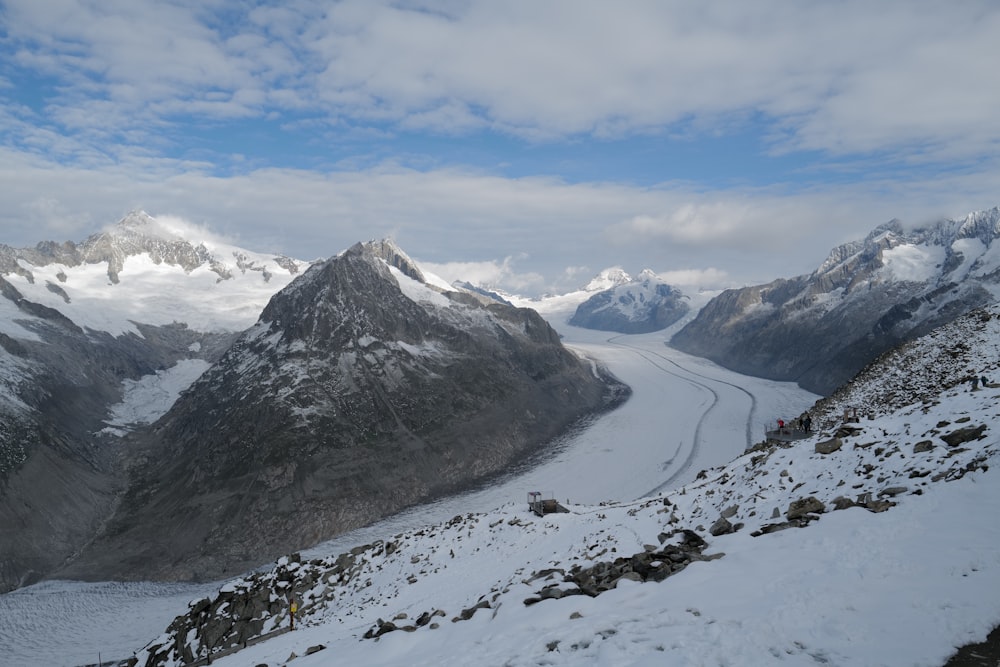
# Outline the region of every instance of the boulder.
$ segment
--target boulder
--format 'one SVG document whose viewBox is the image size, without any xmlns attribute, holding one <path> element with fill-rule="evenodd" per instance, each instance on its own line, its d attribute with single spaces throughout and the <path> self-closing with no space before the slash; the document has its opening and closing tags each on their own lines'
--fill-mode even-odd
<svg viewBox="0 0 1000 667">
<path fill-rule="evenodd" d="M 851 507 L 855 507 L 856 503 L 852 500 L 843 496 L 839 496 L 832 501 L 835 510 L 843 510 Z"/>
<path fill-rule="evenodd" d="M 786 518 L 790 520 L 797 519 L 811 513 L 821 513 L 825 511 L 825 505 L 813 496 L 809 496 L 792 502 L 786 512 Z"/>
<path fill-rule="evenodd" d="M 941 436 L 941 439 L 950 447 L 956 447 L 967 442 L 980 439 L 986 429 L 985 425 L 971 426 L 959 429 L 948 434 Z"/>
<path fill-rule="evenodd" d="M 839 437 L 835 437 L 828 440 L 816 443 L 815 448 L 815 452 L 820 454 L 827 455 L 837 451 L 842 448 L 843 442 Z"/>
<path fill-rule="evenodd" d="M 717 536 L 727 534 L 734 532 L 733 526 L 727 518 L 722 516 L 710 527 L 709 531 L 712 536 Z"/>
</svg>

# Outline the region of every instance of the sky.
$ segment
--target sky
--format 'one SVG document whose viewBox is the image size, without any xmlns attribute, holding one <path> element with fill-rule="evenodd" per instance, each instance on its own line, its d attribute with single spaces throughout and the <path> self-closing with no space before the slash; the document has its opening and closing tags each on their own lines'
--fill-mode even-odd
<svg viewBox="0 0 1000 667">
<path fill-rule="evenodd" d="M 994 65 L 1000 6 L 988 0 L 954 3 L 902 0 L 807 3 L 776 0 L 691 3 L 656 0 L 615 3 L 575 0 L 489 2 L 398 0 L 243 2 L 223 0 L 0 0 L 0 242 L 21 248 L 43 240 L 80 241 L 136 209 L 201 225 L 247 248 L 305 259 L 327 258 L 358 241 L 387 237 L 447 278 L 462 278 L 528 295 L 579 288 L 601 269 L 617 265 L 634 274 L 647 267 L 683 285 L 713 288 L 762 282 L 812 271 L 836 244 L 856 239 L 893 217 L 915 225 L 1000 204 L 1000 75 Z"/>
</svg>

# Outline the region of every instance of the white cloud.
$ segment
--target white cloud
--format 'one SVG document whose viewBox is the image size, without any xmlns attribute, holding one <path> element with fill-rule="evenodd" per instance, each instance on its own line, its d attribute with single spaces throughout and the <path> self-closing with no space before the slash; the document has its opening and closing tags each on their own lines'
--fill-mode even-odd
<svg viewBox="0 0 1000 667">
<path fill-rule="evenodd" d="M 173 216 L 191 221 L 254 251 L 285 253 L 305 260 L 331 256 L 360 240 L 393 235 L 410 255 L 438 267 L 449 279 L 481 277 L 500 287 L 523 293 L 578 288 L 596 272 L 585 267 L 627 266 L 631 271 L 701 271 L 720 266 L 736 285 L 813 271 L 835 244 L 862 237 L 873 227 L 894 217 L 921 222 L 936 213 L 958 218 L 973 209 L 996 205 L 996 179 L 960 177 L 905 184 L 872 183 L 861 186 L 836 186 L 798 194 L 748 189 L 697 193 L 686 187 L 645 188 L 616 183 L 569 184 L 555 179 L 535 178 L 510 179 L 488 174 L 450 169 L 424 172 L 388 165 L 358 171 L 325 173 L 261 168 L 228 179 L 211 176 L 183 163 L 146 158 L 88 168 L 65 166 L 0 148 L 0 226 L 3 243 L 23 247 L 44 240 L 79 240 L 139 207 L 156 216 Z"/>
<path fill-rule="evenodd" d="M 675 3 L 652 0 L 615 4 L 581 1 L 427 4 L 350 0 L 334 4 L 303 2 L 244 10 L 228 3 L 169 4 L 148 0 L 96 3 L 74 0 L 42 3 L 10 0 L 3 20 L 21 67 L 58 78 L 64 84 L 48 102 L 49 113 L 70 128 L 131 127 L 155 133 L 158 121 L 185 113 L 223 119 L 298 110 L 361 123 L 464 132 L 489 127 L 535 139 L 587 135 L 611 137 L 661 129 L 679 121 L 717 128 L 754 118 L 769 121 L 778 148 L 855 154 L 890 150 L 917 155 L 992 156 L 1000 135 L 1000 93 L 994 61 L 994 38 L 1000 28 L 1000 10 L 991 2 L 938 3 L 926 1 L 812 3 L 756 2 Z M 85 99 L 106 101 L 101 113 L 74 113 Z"/>
<path fill-rule="evenodd" d="M 501 288 L 514 293 L 532 293 L 544 289 L 547 285 L 545 276 L 536 272 L 520 272 L 515 269 L 517 258 L 507 256 L 502 260 L 489 260 L 478 262 L 466 262 L 460 261 L 440 263 L 428 262 L 420 262 L 421 266 L 450 282 L 465 281 L 490 288 Z"/>
<path fill-rule="evenodd" d="M 354 0 L 332 3 L 298 0 L 247 7 L 224 0 L 166 3 L 149 0 L 8 0 L 1 16 L 4 91 L 33 90 L 0 109 L 0 129 L 8 139 L 0 150 L 2 243 L 20 244 L 84 237 L 134 208 L 195 221 L 254 249 L 280 251 L 306 259 L 333 254 L 361 239 L 393 234 L 410 254 L 445 267 L 467 261 L 465 269 L 505 284 L 540 290 L 581 284 L 594 267 L 616 265 L 682 273 L 722 266 L 735 282 L 811 271 L 832 245 L 858 237 L 890 217 L 919 220 L 994 206 L 1000 186 L 1000 95 L 992 39 L 1000 30 L 1000 7 L 985 0 L 943 4 L 927 0 L 845 1 L 836 3 L 635 1 L 615 4 L 590 0 L 491 3 Z M 651 165 L 639 186 L 607 171 L 588 182 L 568 182 L 557 175 L 510 178 L 461 166 L 459 136 L 472 135 L 487 164 L 496 141 L 496 163 L 514 163 L 506 171 L 530 174 L 532 154 L 558 142 L 592 142 L 593 175 L 602 173 L 600 143 L 635 134 L 696 140 L 744 133 L 762 138 L 758 149 L 780 154 L 815 152 L 799 173 L 778 166 L 770 188 L 667 181 Z M 332 146 L 327 166 L 297 170 L 257 148 L 247 134 L 214 143 L 207 129 L 258 117 L 311 148 Z M 394 137 L 421 134 L 422 146 L 397 150 Z M 435 138 L 451 139 L 447 155 L 436 152 Z M 681 159 L 664 152 L 664 165 Z"/>
<path fill-rule="evenodd" d="M 679 288 L 691 287 L 710 290 L 715 289 L 721 289 L 733 286 L 733 279 L 727 272 L 713 267 L 702 269 L 693 269 L 670 271 L 657 274 L 659 278 L 668 284 Z"/>
</svg>

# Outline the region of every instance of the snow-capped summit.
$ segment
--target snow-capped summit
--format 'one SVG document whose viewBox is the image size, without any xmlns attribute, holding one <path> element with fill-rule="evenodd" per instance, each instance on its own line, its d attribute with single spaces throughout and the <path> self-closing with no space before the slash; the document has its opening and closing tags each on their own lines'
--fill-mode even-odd
<svg viewBox="0 0 1000 667">
<path fill-rule="evenodd" d="M 569 320 L 569 324 L 586 328 L 634 334 L 661 330 L 680 320 L 691 309 L 681 291 L 664 282 L 651 269 L 644 269 L 636 279 L 618 283 L 591 296 L 577 307 L 576 311 Z M 628 278 L 628 274 L 622 273 L 615 278 Z"/>
<path fill-rule="evenodd" d="M 593 292 L 606 290 L 616 286 L 632 282 L 631 276 L 620 267 L 612 267 L 603 270 L 587 283 L 583 290 L 589 292 Z"/>
<path fill-rule="evenodd" d="M 138 332 L 137 325 L 161 326 L 181 322 L 200 332 L 237 332 L 251 325 L 272 295 L 290 282 L 309 264 L 280 255 L 268 255 L 233 246 L 180 221 L 156 218 L 137 210 L 108 229 L 79 243 L 40 242 L 35 248 L 16 249 L 0 245 L 0 273 L 25 299 L 57 311 L 83 329 L 118 335 Z"/>
</svg>

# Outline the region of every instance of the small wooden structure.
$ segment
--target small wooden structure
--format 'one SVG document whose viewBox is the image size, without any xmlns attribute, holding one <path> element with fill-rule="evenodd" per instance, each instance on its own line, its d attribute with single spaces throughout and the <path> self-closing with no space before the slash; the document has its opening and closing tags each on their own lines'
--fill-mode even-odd
<svg viewBox="0 0 1000 667">
<path fill-rule="evenodd" d="M 569 512 L 569 510 L 561 505 L 554 498 L 543 499 L 540 492 L 533 491 L 528 493 L 528 503 L 529 509 L 539 516 L 543 516 L 546 514 L 560 512 Z"/>
<path fill-rule="evenodd" d="M 764 437 L 770 440 L 779 440 L 783 442 L 791 442 L 794 440 L 801 440 L 812 435 L 811 431 L 806 431 L 786 425 L 784 428 L 775 428 L 764 431 Z"/>
</svg>

